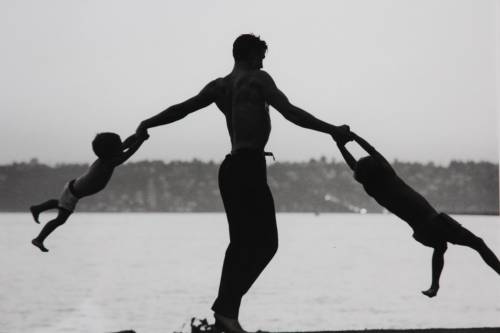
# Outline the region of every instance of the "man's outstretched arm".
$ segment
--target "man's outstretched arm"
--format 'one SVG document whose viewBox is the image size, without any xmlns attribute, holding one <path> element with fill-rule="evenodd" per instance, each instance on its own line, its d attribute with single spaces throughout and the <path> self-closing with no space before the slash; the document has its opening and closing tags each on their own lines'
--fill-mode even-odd
<svg viewBox="0 0 500 333">
<path fill-rule="evenodd" d="M 208 84 L 195 96 L 181 103 L 169 107 L 156 115 L 141 122 L 137 129 L 137 133 L 142 133 L 146 131 L 150 128 L 159 126 L 171 123 L 181 119 L 191 113 L 201 109 L 209 105 L 215 101 L 215 81 L 213 81 Z"/>
<path fill-rule="evenodd" d="M 286 119 L 299 126 L 329 134 L 338 142 L 346 142 L 351 140 L 349 126 L 345 125 L 337 126 L 327 123 L 315 117 L 309 113 L 291 103 L 283 92 L 279 90 L 270 75 L 262 71 L 263 90 L 267 102 L 274 108 L 283 115 Z"/>
</svg>

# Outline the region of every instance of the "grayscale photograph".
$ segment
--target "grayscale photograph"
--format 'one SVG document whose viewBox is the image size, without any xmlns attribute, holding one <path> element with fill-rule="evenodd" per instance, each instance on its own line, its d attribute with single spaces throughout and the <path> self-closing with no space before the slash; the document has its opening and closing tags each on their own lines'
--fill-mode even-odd
<svg viewBox="0 0 500 333">
<path fill-rule="evenodd" d="M 210 1 L 136 0 L 0 0 L 0 145 L 0 333 L 411 333 L 500 333 L 500 219 L 499 214 L 500 0 L 214 0 Z"/>
</svg>

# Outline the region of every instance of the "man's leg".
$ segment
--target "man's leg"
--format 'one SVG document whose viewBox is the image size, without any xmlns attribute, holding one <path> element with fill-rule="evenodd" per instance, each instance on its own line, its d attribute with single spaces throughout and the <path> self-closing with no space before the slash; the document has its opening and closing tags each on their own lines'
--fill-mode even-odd
<svg viewBox="0 0 500 333">
<path fill-rule="evenodd" d="M 54 199 L 50 199 L 38 205 L 36 205 L 30 206 L 30 210 L 34 219 L 36 223 L 40 223 L 38 219 L 39 218 L 39 214 L 43 212 L 48 210 L 57 208 L 58 206 L 58 200 Z"/>
<path fill-rule="evenodd" d="M 215 312 L 230 318 L 238 318 L 239 308 L 242 296 L 246 293 L 273 257 L 278 247 L 278 241 L 274 207 L 269 189 L 261 191 L 260 196 L 264 198 L 261 206 L 264 210 L 260 209 L 256 212 L 242 212 L 242 214 L 228 214 L 230 226 L 230 243 L 227 249 L 223 266 L 219 295 L 213 307 Z"/>
<path fill-rule="evenodd" d="M 242 235 L 244 239 L 242 242 L 242 249 L 246 260 L 241 263 L 244 265 L 241 276 L 241 294 L 244 295 L 250 288 L 274 256 L 278 248 L 278 235 L 273 197 L 268 186 L 265 186 L 262 190 L 257 192 L 255 197 L 260 197 L 261 201 L 258 201 L 256 209 L 258 213 L 252 216 L 253 220 L 246 224 Z"/>
<path fill-rule="evenodd" d="M 237 319 L 242 296 L 246 293 L 272 258 L 277 249 L 278 241 L 273 198 L 264 178 L 264 182 L 253 181 L 251 176 L 242 180 L 233 175 L 241 176 L 241 172 L 233 172 L 223 163 L 220 174 L 220 188 L 229 224 L 230 242 L 225 256 L 218 296 L 212 308 L 217 315 L 221 315 L 227 318 Z"/>
<path fill-rule="evenodd" d="M 435 297 L 439 289 L 439 282 L 442 271 L 444 264 L 444 254 L 448 248 L 445 242 L 443 245 L 435 247 L 433 252 L 432 261 L 432 282 L 430 287 L 427 291 L 422 291 L 423 294 L 429 297 Z"/>
<path fill-rule="evenodd" d="M 71 212 L 65 209 L 59 208 L 59 211 L 57 217 L 47 223 L 43 228 L 40 233 L 36 238 L 32 240 L 32 244 L 38 247 L 42 252 L 48 252 L 43 243 L 46 238 L 58 227 L 65 223 L 68 218 L 71 214 Z"/>
</svg>

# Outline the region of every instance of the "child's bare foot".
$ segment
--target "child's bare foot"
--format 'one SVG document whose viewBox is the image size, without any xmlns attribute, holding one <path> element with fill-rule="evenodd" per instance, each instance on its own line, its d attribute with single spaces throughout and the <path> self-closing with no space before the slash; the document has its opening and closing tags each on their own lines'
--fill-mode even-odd
<svg viewBox="0 0 500 333">
<path fill-rule="evenodd" d="M 35 209 L 34 206 L 30 206 L 30 210 L 33 217 L 36 223 L 40 223 L 38 219 L 39 217 L 40 212 Z"/>
<path fill-rule="evenodd" d="M 49 251 L 43 244 L 43 242 L 41 242 L 36 238 L 32 240 L 32 244 L 37 247 L 43 252 L 47 252 Z"/>
<path fill-rule="evenodd" d="M 214 312 L 215 322 L 215 327 L 218 329 L 222 332 L 227 333 L 249 333 L 243 329 L 239 323 L 237 319 L 229 318 L 219 314 L 215 313 Z"/>
<path fill-rule="evenodd" d="M 432 287 L 425 291 L 422 291 L 422 295 L 423 294 L 431 298 L 437 295 L 438 289 L 439 288 L 432 288 Z"/>
</svg>

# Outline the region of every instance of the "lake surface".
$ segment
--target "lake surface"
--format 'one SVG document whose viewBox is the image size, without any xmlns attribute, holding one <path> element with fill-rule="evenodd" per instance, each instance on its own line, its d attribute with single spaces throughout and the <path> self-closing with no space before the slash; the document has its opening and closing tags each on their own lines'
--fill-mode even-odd
<svg viewBox="0 0 500 333">
<path fill-rule="evenodd" d="M 4 214 L 0 215 L 0 333 L 110 332 L 132 328 L 139 333 L 170 333 L 184 329 L 192 316 L 212 319 L 210 308 L 217 291 L 222 262 L 228 238 L 225 216 L 219 213 L 203 214 L 76 213 L 45 242 L 50 253 L 41 253 L 29 243 L 41 228 L 27 214 Z M 323 214 L 278 214 L 280 247 L 276 256 L 243 300 L 240 321 L 247 330 L 297 331 L 308 330 L 500 326 L 500 277 L 471 249 L 450 245 L 446 255 L 440 293 L 432 300 L 419 293 L 430 285 L 432 250 L 420 245 L 411 238 L 411 230 L 405 223 L 390 215 Z M 498 216 L 455 216 L 461 223 L 486 241 L 493 251 L 500 255 L 500 220 Z M 54 215 L 46 214 L 40 218 L 45 221 Z"/>
</svg>

